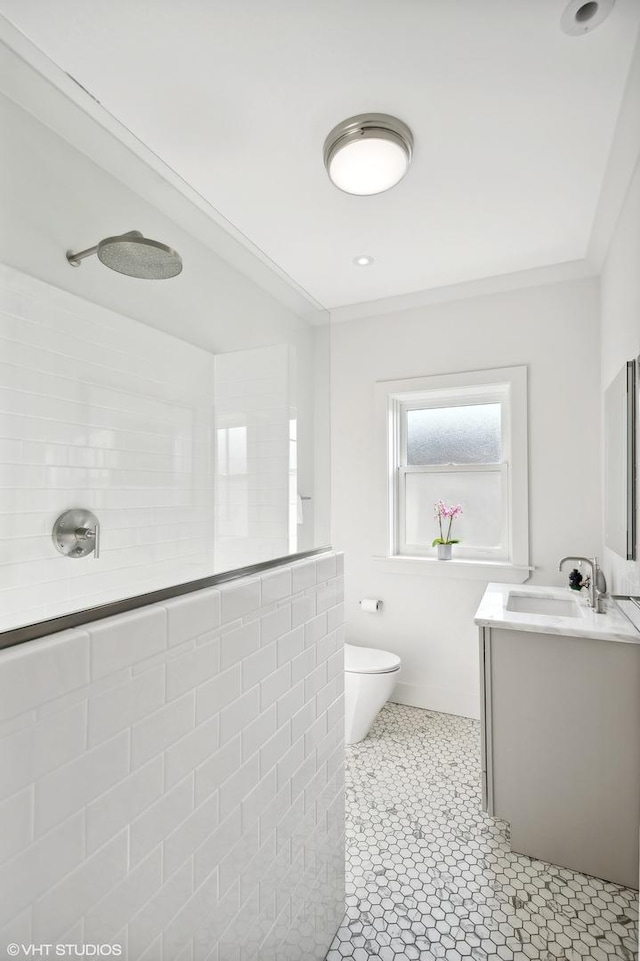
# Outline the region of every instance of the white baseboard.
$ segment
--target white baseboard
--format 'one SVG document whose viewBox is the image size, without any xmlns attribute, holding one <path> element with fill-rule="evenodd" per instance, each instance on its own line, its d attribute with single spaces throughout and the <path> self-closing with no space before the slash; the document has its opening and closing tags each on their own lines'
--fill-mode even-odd
<svg viewBox="0 0 640 961">
<path fill-rule="evenodd" d="M 480 719 L 480 704 L 479 693 L 476 693 L 398 682 L 390 699 L 393 702 L 439 712 L 477 719 Z"/>
</svg>

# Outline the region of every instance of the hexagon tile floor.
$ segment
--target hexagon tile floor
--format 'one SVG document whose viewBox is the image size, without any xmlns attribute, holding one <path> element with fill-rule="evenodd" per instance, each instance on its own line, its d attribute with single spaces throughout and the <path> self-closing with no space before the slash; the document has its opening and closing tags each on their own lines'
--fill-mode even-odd
<svg viewBox="0 0 640 961">
<path fill-rule="evenodd" d="M 637 892 L 509 852 L 508 824 L 490 818 L 480 811 L 479 723 L 472 720 L 389 703 L 379 716 L 367 739 L 347 750 L 347 913 L 326 960 L 383 961 L 464 961 L 468 958 L 477 961 L 604 961 L 637 959 Z"/>
</svg>

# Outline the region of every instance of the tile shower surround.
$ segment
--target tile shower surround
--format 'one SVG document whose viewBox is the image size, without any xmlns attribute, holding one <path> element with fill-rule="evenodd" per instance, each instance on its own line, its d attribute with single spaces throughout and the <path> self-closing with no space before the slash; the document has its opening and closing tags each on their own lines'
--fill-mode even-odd
<svg viewBox="0 0 640 961">
<path fill-rule="evenodd" d="M 0 264 L 0 630 L 40 620 L 173 583 L 192 580 L 214 570 L 214 506 L 211 495 L 214 466 L 211 443 L 214 424 L 213 403 L 215 356 L 162 332 Z M 70 561 L 51 548 L 51 529 L 56 516 L 73 505 L 91 508 L 101 521 L 101 560 Z"/>
<path fill-rule="evenodd" d="M 297 485 L 297 451 L 291 451 L 290 423 L 297 421 L 294 350 L 288 344 L 218 354 L 215 359 L 215 429 L 218 442 L 215 496 L 216 569 L 221 571 L 237 569 L 269 558 L 286 556 L 297 551 L 295 514 L 290 532 L 290 498 Z"/>
<path fill-rule="evenodd" d="M 297 461 L 290 449 L 290 421 L 296 422 L 295 349 L 285 344 L 216 355 L 0 264 L 0 631 L 152 590 L 294 553 L 297 525 L 290 518 L 290 496 L 296 488 Z M 58 514 L 72 506 L 84 506 L 96 513 L 101 523 L 101 557 L 72 562 L 52 549 L 51 528 Z M 235 438 L 232 458 L 222 456 L 227 435 Z"/>
<path fill-rule="evenodd" d="M 508 825 L 481 812 L 480 793 L 480 733 L 478 721 L 390 703 L 382 710 L 366 740 L 347 749 L 347 912 L 326 961 L 599 961 L 637 961 L 637 891 L 510 852 Z"/>
<path fill-rule="evenodd" d="M 297 961 L 323 958 L 344 912 L 343 701 L 343 605 L 342 556 L 331 553 L 223 585 L 0 652 L 0 958 L 9 943 L 120 943 L 128 961 Z"/>
</svg>

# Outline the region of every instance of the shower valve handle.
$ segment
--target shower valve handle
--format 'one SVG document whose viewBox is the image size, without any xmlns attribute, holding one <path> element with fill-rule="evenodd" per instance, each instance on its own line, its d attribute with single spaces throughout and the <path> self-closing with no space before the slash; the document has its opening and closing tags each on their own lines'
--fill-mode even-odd
<svg viewBox="0 0 640 961">
<path fill-rule="evenodd" d="M 94 529 L 83 527 L 77 528 L 75 532 L 76 537 L 79 541 L 94 540 L 94 558 L 99 559 L 100 527 L 99 522 L 97 522 Z"/>
<path fill-rule="evenodd" d="M 65 556 L 76 559 L 93 553 L 96 560 L 100 555 L 100 524 L 97 517 L 90 511 L 80 508 L 74 508 L 63 513 L 57 518 L 53 526 L 52 537 L 54 545 L 59 552 Z"/>
</svg>

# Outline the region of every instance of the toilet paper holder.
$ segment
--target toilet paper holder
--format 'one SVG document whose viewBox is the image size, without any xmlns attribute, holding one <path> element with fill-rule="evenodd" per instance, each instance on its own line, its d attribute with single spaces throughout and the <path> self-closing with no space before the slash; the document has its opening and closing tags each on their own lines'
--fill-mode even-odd
<svg viewBox="0 0 640 961">
<path fill-rule="evenodd" d="M 378 599 L 368 598 L 364 598 L 359 601 L 359 605 L 360 605 L 363 612 L 372 613 L 378 612 L 382 607 L 382 601 Z"/>
</svg>

